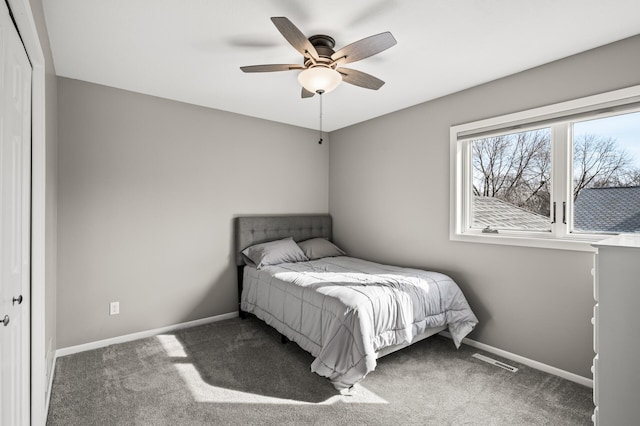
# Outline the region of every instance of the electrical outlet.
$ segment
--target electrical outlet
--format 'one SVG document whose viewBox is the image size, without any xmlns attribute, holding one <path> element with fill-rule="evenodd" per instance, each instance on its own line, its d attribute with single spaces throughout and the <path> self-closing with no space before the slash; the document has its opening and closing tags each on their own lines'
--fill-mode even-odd
<svg viewBox="0 0 640 426">
<path fill-rule="evenodd" d="M 119 302 L 115 301 L 117 302 L 111 302 L 110 305 L 110 315 L 116 315 L 120 313 Z"/>
</svg>

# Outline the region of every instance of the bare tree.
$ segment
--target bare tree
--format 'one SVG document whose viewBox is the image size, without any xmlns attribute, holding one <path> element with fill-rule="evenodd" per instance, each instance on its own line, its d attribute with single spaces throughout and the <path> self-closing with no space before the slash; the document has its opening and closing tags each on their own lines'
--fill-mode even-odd
<svg viewBox="0 0 640 426">
<path fill-rule="evenodd" d="M 473 193 L 478 196 L 495 197 L 522 208 L 547 216 L 550 212 L 551 144 L 551 136 L 550 129 L 537 130 L 480 139 L 472 141 L 473 167 Z M 574 201 L 584 188 L 614 186 L 640 185 L 640 168 L 634 168 L 629 154 L 621 148 L 613 138 L 604 138 L 593 135 L 583 135 L 576 138 L 573 145 L 574 189 Z"/>
<path fill-rule="evenodd" d="M 618 146 L 615 138 L 603 138 L 588 134 L 579 136 L 574 142 L 573 158 L 574 168 L 574 188 L 573 193 L 574 201 L 584 188 L 616 186 L 628 186 L 633 180 L 632 160 L 628 153 Z"/>
<path fill-rule="evenodd" d="M 625 179 L 626 185 L 624 186 L 640 186 L 640 168 L 636 167 L 630 170 L 626 175 L 624 181 Z"/>
<path fill-rule="evenodd" d="M 510 203 L 545 215 L 549 215 L 549 182 L 551 165 L 550 150 L 550 133 L 548 129 L 532 131 L 487 138 L 473 141 L 474 194 L 484 196 L 499 198 Z"/>
</svg>

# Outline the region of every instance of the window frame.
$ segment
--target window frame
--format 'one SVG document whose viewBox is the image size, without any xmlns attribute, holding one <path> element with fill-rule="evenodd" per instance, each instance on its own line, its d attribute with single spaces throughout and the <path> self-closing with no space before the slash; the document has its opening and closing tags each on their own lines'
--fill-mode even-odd
<svg viewBox="0 0 640 426">
<path fill-rule="evenodd" d="M 615 234 L 572 232 L 573 222 L 573 201 L 571 196 L 573 183 L 572 138 L 572 122 L 614 115 L 637 109 L 640 105 L 640 85 L 582 98 L 450 127 L 450 241 L 460 241 L 595 252 L 594 243 Z M 541 127 L 551 127 L 551 155 L 552 169 L 550 202 L 552 213 L 554 201 L 556 206 L 556 222 L 551 224 L 551 231 L 501 230 L 496 234 L 484 233 L 480 230 L 471 228 L 472 176 L 471 151 L 471 140 L 486 137 L 532 130 Z M 563 202 L 565 207 L 565 223 L 563 223 Z"/>
</svg>

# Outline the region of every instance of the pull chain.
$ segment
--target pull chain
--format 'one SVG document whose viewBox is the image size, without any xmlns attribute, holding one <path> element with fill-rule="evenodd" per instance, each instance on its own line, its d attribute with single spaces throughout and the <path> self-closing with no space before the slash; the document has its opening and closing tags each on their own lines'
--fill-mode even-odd
<svg viewBox="0 0 640 426">
<path fill-rule="evenodd" d="M 317 92 L 319 96 L 320 109 L 319 118 L 319 139 L 318 143 L 322 145 L 323 140 L 322 133 L 322 95 L 324 92 L 324 90 L 318 90 Z"/>
</svg>

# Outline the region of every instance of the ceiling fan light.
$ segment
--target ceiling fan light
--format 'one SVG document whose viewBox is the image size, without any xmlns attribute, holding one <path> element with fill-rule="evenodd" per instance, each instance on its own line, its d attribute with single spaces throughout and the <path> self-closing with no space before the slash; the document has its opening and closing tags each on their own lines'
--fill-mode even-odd
<svg viewBox="0 0 640 426">
<path fill-rule="evenodd" d="M 298 79 L 301 85 L 307 90 L 313 93 L 317 93 L 319 91 L 326 93 L 330 92 L 336 88 L 342 80 L 341 74 L 335 70 L 331 68 L 323 66 L 318 66 L 310 68 L 303 71 L 298 75 Z"/>
</svg>

